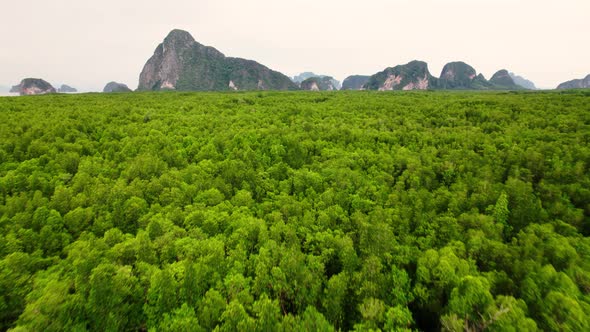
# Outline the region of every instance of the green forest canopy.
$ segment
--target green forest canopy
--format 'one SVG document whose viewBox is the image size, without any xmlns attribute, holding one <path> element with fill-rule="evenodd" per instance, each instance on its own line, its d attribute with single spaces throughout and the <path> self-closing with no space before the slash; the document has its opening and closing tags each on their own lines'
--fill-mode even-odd
<svg viewBox="0 0 590 332">
<path fill-rule="evenodd" d="M 387 330 L 590 331 L 590 94 L 586 92 L 523 92 L 513 93 L 437 92 L 382 93 L 368 92 L 311 93 L 299 92 L 195 93 L 161 93 L 54 95 L 0 99 L 0 330 L 27 331 L 207 331 Z"/>
</svg>

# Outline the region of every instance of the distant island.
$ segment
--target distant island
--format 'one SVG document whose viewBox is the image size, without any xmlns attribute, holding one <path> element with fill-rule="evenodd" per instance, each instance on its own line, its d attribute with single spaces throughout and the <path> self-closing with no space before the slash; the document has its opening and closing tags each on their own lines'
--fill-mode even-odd
<svg viewBox="0 0 590 332">
<path fill-rule="evenodd" d="M 132 90 L 126 85 L 125 84 L 112 81 L 112 82 L 107 83 L 103 89 L 104 94 L 105 93 L 110 93 L 127 92 L 131 92 Z"/>
<path fill-rule="evenodd" d="M 19 93 L 19 95 L 34 95 L 41 94 L 56 93 L 56 89 L 48 82 L 42 79 L 38 78 L 25 78 L 19 84 L 12 87 L 9 92 L 14 93 Z"/>
<path fill-rule="evenodd" d="M 77 89 L 65 84 L 62 84 L 58 89 L 57 91 L 60 93 L 75 93 L 79 91 Z"/>
</svg>

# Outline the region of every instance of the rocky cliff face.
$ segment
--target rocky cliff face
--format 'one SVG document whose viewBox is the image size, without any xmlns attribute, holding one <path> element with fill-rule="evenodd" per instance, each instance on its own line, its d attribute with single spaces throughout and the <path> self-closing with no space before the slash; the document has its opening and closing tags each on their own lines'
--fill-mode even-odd
<svg viewBox="0 0 590 332">
<path fill-rule="evenodd" d="M 18 93 L 21 95 L 32 95 L 52 93 L 56 93 L 55 88 L 51 84 L 46 81 L 42 79 L 32 78 L 23 79 L 19 85 L 13 86 L 10 92 L 14 93 Z"/>
<path fill-rule="evenodd" d="M 187 91 L 210 90 L 294 90 L 298 87 L 286 76 L 270 69 L 254 61 L 227 57 L 214 48 L 202 45 L 194 40 L 190 33 L 182 30 L 173 30 L 156 49 L 153 56 L 146 63 L 140 75 L 138 90 L 182 90 Z"/>
<path fill-rule="evenodd" d="M 575 89 L 590 88 L 590 74 L 585 77 L 586 78 L 580 79 L 576 79 L 565 82 L 558 85 L 557 89 Z"/>
<path fill-rule="evenodd" d="M 370 76 L 358 75 L 353 75 L 346 78 L 345 78 L 342 84 L 342 90 L 362 90 L 364 85 L 368 82 Z"/>
<path fill-rule="evenodd" d="M 293 81 L 301 87 L 301 83 L 306 80 L 310 78 L 318 78 L 322 79 L 328 77 L 330 78 L 330 84 L 333 88 L 335 90 L 340 90 L 342 86 L 340 82 L 332 77 L 327 75 L 321 75 L 315 74 L 312 72 L 304 72 L 297 75 L 295 75 L 292 79 Z"/>
<path fill-rule="evenodd" d="M 432 89 L 437 87 L 437 79 L 429 73 L 427 64 L 422 61 L 412 61 L 407 64 L 387 68 L 383 71 L 371 76 L 363 88 L 370 90 L 378 90 L 382 91 L 391 90 L 423 90 Z"/>
<path fill-rule="evenodd" d="M 226 57 L 223 65 L 225 69 L 224 75 L 211 77 L 204 77 L 203 79 L 213 82 L 217 82 L 225 88 L 211 89 L 209 90 L 227 90 L 230 81 L 235 86 L 235 90 L 297 90 L 298 88 L 287 76 L 272 70 L 260 64 L 255 61 L 238 58 Z M 192 90 L 191 87 L 187 87 L 187 90 Z"/>
<path fill-rule="evenodd" d="M 519 90 L 524 88 L 515 83 L 509 74 L 507 70 L 501 70 L 495 73 L 488 82 L 482 74 L 478 74 L 472 66 L 460 61 L 447 63 L 444 67 L 439 78 L 434 77 L 430 74 L 426 63 L 421 61 L 413 61 L 407 64 L 388 68 L 381 72 L 371 76 L 363 87 L 369 90 L 427 90 L 449 89 L 452 90 Z"/>
<path fill-rule="evenodd" d="M 517 90 L 522 88 L 515 84 L 514 81 L 510 75 L 507 70 L 503 69 L 496 72 L 492 77 L 489 82 L 493 85 L 493 89 L 498 89 Z"/>
<path fill-rule="evenodd" d="M 459 61 L 460 62 L 454 62 L 448 63 L 444 66 L 439 79 L 439 88 L 444 89 L 474 89 L 474 81 L 477 77 L 477 74 L 474 68 L 467 64 Z"/>
<path fill-rule="evenodd" d="M 124 84 L 116 82 L 110 82 L 108 83 L 107 83 L 103 90 L 104 93 L 109 93 L 128 92 L 133 91 Z"/>
<path fill-rule="evenodd" d="M 300 86 L 302 90 L 317 91 L 333 91 L 338 90 L 333 81 L 336 81 L 331 77 L 326 76 L 322 77 L 312 77 L 307 79 L 302 82 Z"/>
</svg>

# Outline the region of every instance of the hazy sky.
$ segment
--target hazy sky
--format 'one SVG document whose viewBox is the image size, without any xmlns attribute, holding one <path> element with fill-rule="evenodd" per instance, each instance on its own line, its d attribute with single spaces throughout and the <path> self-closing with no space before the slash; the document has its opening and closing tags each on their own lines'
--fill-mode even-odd
<svg viewBox="0 0 590 332">
<path fill-rule="evenodd" d="M 200 43 L 215 47 L 226 55 L 252 59 L 290 76 L 305 71 L 331 75 L 340 80 L 351 74 L 373 74 L 385 68 L 417 59 L 428 62 L 431 73 L 438 77 L 444 63 L 461 60 L 470 64 L 489 79 L 496 70 L 505 68 L 532 80 L 538 87 L 554 88 L 558 83 L 590 74 L 590 0 L 369 0 L 359 1 L 337 0 L 171 0 L 167 1 L 137 0 L 31 0 L 25 1 L 11 0 L 0 5 L 0 29 L 2 33 L 0 59 L 0 85 L 12 85 L 27 77 L 41 77 L 54 84 L 65 83 L 83 90 L 101 90 L 108 81 L 115 80 L 136 88 L 140 71 L 157 46 L 172 28 L 187 29 Z"/>
</svg>

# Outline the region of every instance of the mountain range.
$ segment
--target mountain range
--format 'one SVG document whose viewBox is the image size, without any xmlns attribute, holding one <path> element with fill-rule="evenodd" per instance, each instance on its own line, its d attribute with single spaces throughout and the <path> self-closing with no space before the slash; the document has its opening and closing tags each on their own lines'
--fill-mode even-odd
<svg viewBox="0 0 590 332">
<path fill-rule="evenodd" d="M 380 72 L 369 77 L 367 81 L 362 87 L 362 89 L 383 91 L 392 90 L 519 90 L 524 88 L 516 84 L 506 70 L 502 69 L 495 73 L 489 81 L 481 74 L 477 74 L 474 68 L 463 62 L 453 62 L 446 64 L 443 68 L 439 78 L 433 76 L 429 71 L 427 63 L 423 61 L 414 60 L 404 65 L 398 65 L 394 67 L 389 67 Z"/>
<path fill-rule="evenodd" d="M 330 76 L 305 72 L 290 78 L 255 61 L 251 60 L 226 56 L 215 48 L 198 43 L 189 32 L 176 29 L 170 32 L 156 48 L 153 54 L 146 62 L 139 76 L 138 91 L 174 90 L 185 91 L 277 90 L 382 90 L 509 90 L 536 89 L 534 83 L 504 69 L 498 71 L 488 80 L 471 66 L 461 61 L 447 63 L 443 68 L 439 77 L 432 76 L 426 62 L 415 60 L 403 65 L 390 66 L 372 76 L 360 75 L 353 75 L 346 78 L 341 86 L 339 81 Z M 42 80 L 26 79 L 11 90 L 22 93 L 52 93 L 55 89 Z M 557 89 L 590 88 L 590 74 L 584 78 L 565 82 L 559 85 Z M 111 82 L 105 87 L 104 92 L 131 91 L 125 84 Z M 72 92 L 76 90 L 64 85 L 59 92 Z"/>
<path fill-rule="evenodd" d="M 290 79 L 284 75 L 252 60 L 228 57 L 213 47 L 203 45 L 197 42 L 189 32 L 175 29 L 171 31 L 157 47 L 140 74 L 138 90 L 142 91 L 157 90 L 185 90 L 189 91 L 210 90 L 292 90 L 300 88 L 306 90 L 340 90 L 340 83 L 328 76 L 305 72 Z M 453 62 L 445 65 L 440 79 L 432 76 L 425 61 L 413 61 L 407 64 L 388 68 L 367 78 L 359 76 L 346 78 L 346 89 L 389 90 L 458 89 L 478 90 L 511 89 L 520 89 L 506 70 L 497 71 L 488 82 L 481 74 L 477 75 L 474 68 L 462 62 Z"/>
</svg>

